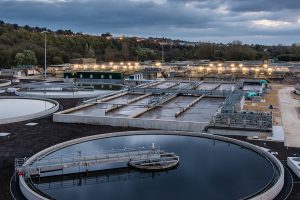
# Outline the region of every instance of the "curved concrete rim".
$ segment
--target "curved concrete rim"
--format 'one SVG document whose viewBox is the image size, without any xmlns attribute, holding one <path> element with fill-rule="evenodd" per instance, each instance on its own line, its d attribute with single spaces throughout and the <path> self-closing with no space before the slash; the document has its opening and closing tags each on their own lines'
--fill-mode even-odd
<svg viewBox="0 0 300 200">
<path fill-rule="evenodd" d="M 97 93 L 92 92 L 89 94 L 72 94 L 72 92 L 69 93 L 71 94 L 58 94 L 60 95 L 54 94 L 49 94 L 50 92 L 47 94 L 47 91 L 45 94 L 36 92 L 38 93 L 34 94 L 29 94 L 25 91 L 15 91 L 15 94 L 18 96 L 23 97 L 40 98 L 44 98 L 61 99 L 69 99 L 86 98 L 94 98 L 105 95 L 114 93 L 114 91 L 109 92 Z"/>
<path fill-rule="evenodd" d="M 59 110 L 59 103 L 56 101 L 51 99 L 39 98 L 25 97 L 7 96 L 1 96 L 0 99 L 24 99 L 35 100 L 46 101 L 54 104 L 55 106 L 47 110 L 42 111 L 26 115 L 22 115 L 17 117 L 8 118 L 4 119 L 0 119 L 0 124 L 5 124 L 17 122 L 25 121 L 38 118 L 52 114 L 57 111 Z"/>
<path fill-rule="evenodd" d="M 259 147 L 246 142 L 222 136 L 191 132 L 175 131 L 148 130 L 145 131 L 136 131 L 118 132 L 102 134 L 84 137 L 68 141 L 52 146 L 41 151 L 37 153 L 28 159 L 24 165 L 24 166 L 29 165 L 56 151 L 69 146 L 89 141 L 107 138 L 114 137 L 126 136 L 137 135 L 174 135 L 185 136 L 200 137 L 210 139 L 218 140 L 238 145 L 244 147 L 257 153 L 269 160 L 278 169 L 280 174 L 278 179 L 276 183 L 271 187 L 267 190 L 247 199 L 256 200 L 271 200 L 275 198 L 280 192 L 283 187 L 284 183 L 284 168 L 281 162 L 274 156 L 262 148 Z M 19 185 L 22 192 L 24 196 L 28 199 L 45 200 L 49 199 L 37 193 L 30 188 L 26 183 L 23 176 L 19 176 Z"/>
<path fill-rule="evenodd" d="M 0 79 L 0 87 L 3 87 L 11 85 L 11 81 L 6 79 Z"/>
<path fill-rule="evenodd" d="M 61 99 L 65 99 L 84 98 L 94 98 L 106 95 L 115 93 L 123 90 L 123 89 L 128 87 L 121 84 L 110 84 L 106 83 L 106 84 L 103 83 L 103 85 L 112 85 L 122 86 L 124 88 L 116 91 L 112 90 L 105 92 L 103 89 L 103 93 L 91 91 L 90 93 L 81 94 L 77 92 L 77 93 L 70 92 L 64 91 L 64 93 L 60 94 L 51 94 L 51 92 L 58 92 L 56 91 L 50 91 L 52 90 L 47 91 L 44 93 L 37 91 L 36 94 L 33 94 L 34 90 L 30 90 L 28 91 L 19 89 L 15 91 L 15 95 L 23 97 L 29 97 L 44 98 Z M 39 87 L 44 88 L 42 84 L 41 86 L 41 83 L 35 83 L 33 84 L 29 84 L 25 86 L 23 86 L 23 89 L 30 86 L 31 85 L 37 88 Z M 87 83 L 81 83 L 84 84 L 89 84 Z M 31 92 L 30 94 L 27 92 Z"/>
</svg>

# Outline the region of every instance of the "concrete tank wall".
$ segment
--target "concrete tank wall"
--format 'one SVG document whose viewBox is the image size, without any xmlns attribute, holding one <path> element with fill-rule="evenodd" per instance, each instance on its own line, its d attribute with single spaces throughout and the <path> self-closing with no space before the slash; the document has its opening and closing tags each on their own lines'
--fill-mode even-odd
<svg viewBox="0 0 300 200">
<path fill-rule="evenodd" d="M 73 92 L 69 92 L 69 94 L 63 93 L 63 92 L 60 94 L 51 94 L 51 91 L 46 91 L 46 93 L 37 92 L 36 94 L 29 94 L 28 92 L 24 91 L 18 91 L 18 90 L 14 92 L 17 96 L 26 97 L 48 98 L 59 99 L 63 99 L 80 98 L 93 98 L 106 95 L 114 92 L 103 93 L 103 94 L 98 93 L 94 93 L 92 92 L 88 94 L 88 93 L 81 94 L 77 92 L 73 94 L 71 93 Z M 30 92 L 32 92 L 31 90 Z"/>
<path fill-rule="evenodd" d="M 7 96 L 9 97 L 4 96 L 2 97 L 0 97 L 0 99 L 31 99 L 36 100 L 47 101 L 52 103 L 56 105 L 55 106 L 47 110 L 35 113 L 12 118 L 2 119 L 0 120 L 0 124 L 4 124 L 17 122 L 29 120 L 33 119 L 38 118 L 49 115 L 55 112 L 59 109 L 59 103 L 56 101 L 48 99 L 38 98 L 27 98 L 19 97 Z"/>
<path fill-rule="evenodd" d="M 149 129 L 158 129 L 172 131 L 182 131 L 197 132 L 201 132 L 208 124 L 208 122 L 190 122 L 170 120 L 147 119 L 137 118 L 108 117 L 106 116 L 101 117 L 91 116 L 83 116 L 68 114 L 55 113 L 53 116 L 53 121 L 57 122 L 72 123 L 82 123 L 86 124 L 105 125 L 115 126 L 122 127 L 133 127 Z"/>
<path fill-rule="evenodd" d="M 4 79 L 0 79 L 0 87 L 3 87 L 8 86 L 12 83 L 10 82 L 12 81 Z"/>
<path fill-rule="evenodd" d="M 37 193 L 32 191 L 28 186 L 25 181 L 23 177 L 19 177 L 19 186 L 22 193 L 26 199 L 31 200 L 48 200 L 48 199 L 42 196 Z"/>
<path fill-rule="evenodd" d="M 259 194 L 249 199 L 256 200 L 271 200 L 275 198 L 281 191 L 284 184 L 284 168 L 282 164 L 278 159 L 268 152 L 261 148 L 257 146 L 241 141 L 226 137 L 206 134 L 194 133 L 174 131 L 170 132 L 171 131 L 130 131 L 128 132 L 119 132 L 90 136 L 64 142 L 50 147 L 46 149 L 41 151 L 30 158 L 27 161 L 24 165 L 28 165 L 45 156 L 53 152 L 71 145 L 93 140 L 105 138 L 121 136 L 138 135 L 145 135 L 149 134 L 162 135 L 180 135 L 197 137 L 201 137 L 223 141 L 239 145 L 252 150 L 260 154 L 270 161 L 274 164 L 275 168 L 279 170 L 279 177 L 277 181 L 271 188 L 266 191 Z M 24 176 L 19 176 L 19 182 L 20 188 L 23 194 L 27 199 L 40 200 L 45 200 L 48 198 L 43 197 L 32 190 L 28 187 L 24 180 Z"/>
</svg>

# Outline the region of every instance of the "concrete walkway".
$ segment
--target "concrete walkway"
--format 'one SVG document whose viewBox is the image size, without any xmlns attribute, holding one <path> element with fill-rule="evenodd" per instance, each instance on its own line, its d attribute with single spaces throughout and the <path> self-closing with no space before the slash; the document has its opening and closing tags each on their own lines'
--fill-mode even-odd
<svg viewBox="0 0 300 200">
<path fill-rule="evenodd" d="M 300 147 L 300 120 L 298 116 L 297 109 L 297 107 L 300 107 L 300 101 L 296 100 L 291 97 L 291 92 L 295 89 L 292 87 L 286 87 L 286 88 L 279 90 L 279 99 L 280 107 L 282 118 L 282 123 L 284 128 L 285 136 L 285 146 L 292 147 Z"/>
</svg>

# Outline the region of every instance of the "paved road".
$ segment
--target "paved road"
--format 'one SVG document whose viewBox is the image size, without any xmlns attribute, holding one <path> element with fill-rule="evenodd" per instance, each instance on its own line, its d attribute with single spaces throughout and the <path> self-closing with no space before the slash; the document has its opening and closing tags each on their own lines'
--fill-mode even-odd
<svg viewBox="0 0 300 200">
<path fill-rule="evenodd" d="M 300 101 L 296 100 L 291 97 L 291 92 L 295 89 L 292 87 L 286 87 L 286 88 L 279 90 L 279 98 L 280 108 L 282 115 L 282 121 L 284 129 L 285 135 L 285 146 L 292 147 L 300 147 L 300 120 L 298 116 L 297 109 L 297 107 L 300 107 Z"/>
</svg>

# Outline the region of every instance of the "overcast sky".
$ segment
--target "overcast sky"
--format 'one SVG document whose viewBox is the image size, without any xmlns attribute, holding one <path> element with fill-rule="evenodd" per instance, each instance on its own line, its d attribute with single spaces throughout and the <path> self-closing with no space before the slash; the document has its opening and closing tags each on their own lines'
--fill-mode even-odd
<svg viewBox="0 0 300 200">
<path fill-rule="evenodd" d="M 0 0 L 0 19 L 10 23 L 16 23 L 22 25 L 27 25 L 45 27 L 55 30 L 60 29 L 70 29 L 77 32 L 96 34 L 100 34 L 106 32 L 110 32 L 115 35 L 120 35 L 150 37 L 163 37 L 193 41 L 206 41 L 227 43 L 233 40 L 240 40 L 244 43 L 255 44 L 290 44 L 295 42 L 300 43 L 300 0 L 191 0 Z"/>
</svg>

